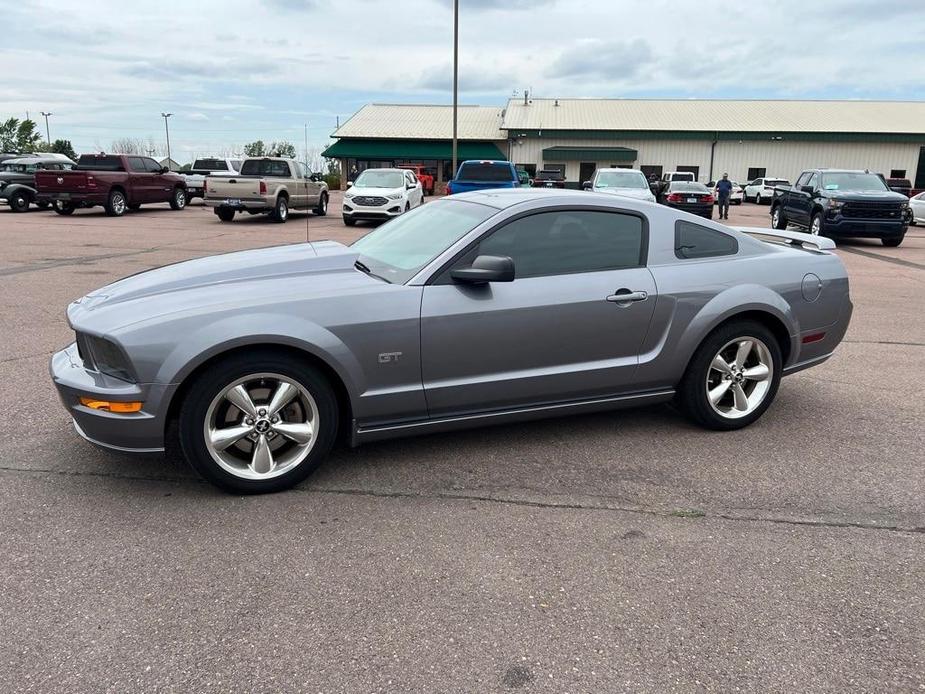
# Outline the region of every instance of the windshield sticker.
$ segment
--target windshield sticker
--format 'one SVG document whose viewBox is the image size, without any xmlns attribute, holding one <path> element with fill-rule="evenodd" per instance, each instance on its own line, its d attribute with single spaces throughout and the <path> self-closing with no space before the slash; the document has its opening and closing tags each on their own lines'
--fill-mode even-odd
<svg viewBox="0 0 925 694">
<path fill-rule="evenodd" d="M 825 184 L 825 190 L 838 190 L 840 186 L 836 183 Z"/>
</svg>

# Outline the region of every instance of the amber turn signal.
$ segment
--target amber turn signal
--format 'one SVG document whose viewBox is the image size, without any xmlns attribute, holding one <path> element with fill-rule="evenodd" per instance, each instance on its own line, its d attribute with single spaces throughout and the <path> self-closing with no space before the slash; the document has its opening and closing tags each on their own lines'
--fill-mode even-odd
<svg viewBox="0 0 925 694">
<path fill-rule="evenodd" d="M 132 413 L 141 411 L 143 403 L 135 401 L 124 402 L 104 401 L 80 396 L 79 401 L 81 405 L 93 409 L 116 413 Z"/>
</svg>

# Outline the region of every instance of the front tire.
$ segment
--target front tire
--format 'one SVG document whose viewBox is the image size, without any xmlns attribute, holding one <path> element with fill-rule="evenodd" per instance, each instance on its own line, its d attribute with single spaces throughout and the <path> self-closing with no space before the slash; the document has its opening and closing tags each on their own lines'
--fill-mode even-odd
<svg viewBox="0 0 925 694">
<path fill-rule="evenodd" d="M 181 210 L 185 208 L 187 204 L 187 199 L 185 189 L 177 187 L 174 191 L 169 202 L 171 209 L 176 210 Z"/>
<path fill-rule="evenodd" d="M 9 204 L 12 211 L 15 212 L 20 213 L 28 211 L 30 202 L 28 197 L 23 192 L 18 192 L 9 197 Z"/>
<path fill-rule="evenodd" d="M 289 213 L 288 202 L 287 197 L 280 195 L 277 200 L 273 210 L 270 215 L 272 220 L 277 223 L 284 223 L 287 221 Z"/>
<path fill-rule="evenodd" d="M 357 222 L 357 220 L 352 218 L 344 217 L 343 216 L 343 221 L 346 226 L 351 227 L 355 226 Z"/>
<path fill-rule="evenodd" d="M 904 239 L 905 234 L 896 237 L 882 238 L 881 240 L 882 244 L 887 247 L 896 247 L 900 246 Z"/>
<path fill-rule="evenodd" d="M 127 201 L 124 193 L 120 190 L 112 190 L 109 195 L 105 207 L 105 211 L 108 216 L 119 217 L 123 215 L 127 208 Z"/>
<path fill-rule="evenodd" d="M 781 348 L 773 334 L 764 326 L 757 322 L 744 320 L 731 322 L 721 326 L 708 335 L 693 356 L 679 386 L 677 400 L 684 413 L 693 421 L 703 427 L 716 430 L 732 430 L 746 427 L 758 419 L 772 403 L 778 389 L 783 367 Z"/>
<path fill-rule="evenodd" d="M 762 198 L 760 193 L 756 193 L 755 200 L 755 204 L 760 205 L 762 204 Z"/>
<path fill-rule="evenodd" d="M 314 210 L 314 214 L 317 216 L 326 216 L 329 202 L 328 196 L 326 193 L 322 193 L 320 197 L 318 206 Z"/>
<path fill-rule="evenodd" d="M 810 235 L 825 236 L 823 214 L 820 212 L 812 216 L 809 231 Z"/>
<path fill-rule="evenodd" d="M 192 384 L 180 409 L 178 434 L 183 455 L 193 468 L 209 482 L 231 493 L 242 494 L 270 493 L 287 489 L 306 479 L 323 461 L 334 442 L 338 424 L 337 402 L 330 384 L 324 375 L 303 361 L 269 351 L 259 351 L 233 356 L 210 367 Z"/>
</svg>

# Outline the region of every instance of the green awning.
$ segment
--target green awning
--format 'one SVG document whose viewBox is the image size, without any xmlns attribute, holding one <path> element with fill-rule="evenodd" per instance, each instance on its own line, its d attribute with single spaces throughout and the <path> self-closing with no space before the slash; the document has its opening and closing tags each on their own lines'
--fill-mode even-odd
<svg viewBox="0 0 925 694">
<path fill-rule="evenodd" d="M 405 140 L 393 139 L 353 139 L 345 138 L 339 140 L 322 152 L 322 156 L 329 158 L 382 159 L 421 159 L 452 160 L 452 141 Z M 458 160 L 476 159 L 499 160 L 508 160 L 493 142 L 475 141 L 458 141 Z"/>
<path fill-rule="evenodd" d="M 600 162 L 606 161 L 615 163 L 620 162 L 628 163 L 636 161 L 638 152 L 634 149 L 623 147 L 606 147 L 556 146 L 543 149 L 543 155 L 544 161 L 577 161 Z"/>
</svg>

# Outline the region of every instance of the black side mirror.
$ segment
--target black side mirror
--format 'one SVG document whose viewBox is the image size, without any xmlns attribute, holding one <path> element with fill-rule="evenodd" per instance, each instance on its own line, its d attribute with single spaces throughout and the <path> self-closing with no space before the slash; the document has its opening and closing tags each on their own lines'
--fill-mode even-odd
<svg viewBox="0 0 925 694">
<path fill-rule="evenodd" d="M 471 266 L 452 270 L 450 274 L 455 281 L 473 284 L 481 284 L 489 282 L 510 282 L 514 280 L 515 273 L 513 260 L 507 256 L 499 256 L 481 255 L 476 257 Z"/>
<path fill-rule="evenodd" d="M 802 192 L 807 193 L 811 195 L 815 193 L 815 189 L 813 186 L 809 185 L 804 185 L 800 187 L 800 188 Z"/>
<path fill-rule="evenodd" d="M 159 171 L 160 174 L 170 173 L 168 172 L 170 171 L 168 167 L 161 167 Z"/>
<path fill-rule="evenodd" d="M 584 181 L 582 185 L 583 190 L 592 190 L 592 185 L 591 181 Z"/>
</svg>

